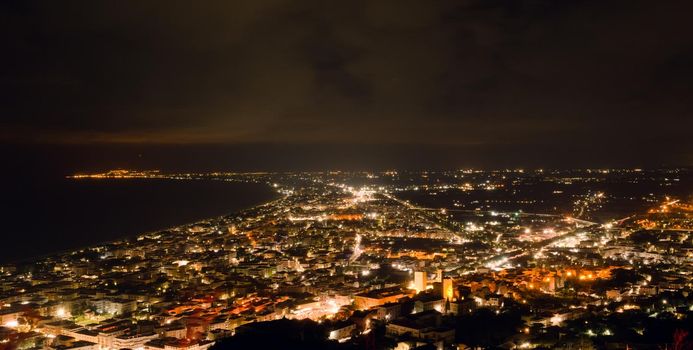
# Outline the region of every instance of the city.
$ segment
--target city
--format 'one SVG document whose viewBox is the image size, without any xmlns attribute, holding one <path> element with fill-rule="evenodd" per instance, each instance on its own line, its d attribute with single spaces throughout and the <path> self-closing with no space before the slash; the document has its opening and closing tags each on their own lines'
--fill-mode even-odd
<svg viewBox="0 0 693 350">
<path fill-rule="evenodd" d="M 692 1 L 612 0 L 283 0 L 205 1 L 1 0 L 0 5 L 0 285 L 0 350 L 693 350 L 693 60 Z"/>
<path fill-rule="evenodd" d="M 686 348 L 693 319 L 693 202 L 690 191 L 693 172 L 685 168 L 664 169 L 607 169 L 557 170 L 531 169 L 382 172 L 225 172 L 171 173 L 155 170 L 116 170 L 100 173 L 79 173 L 68 177 L 70 181 L 119 181 L 130 178 L 178 181 L 210 180 L 267 184 L 279 194 L 275 200 L 236 213 L 22 262 L 0 264 L 0 345 L 1 349 L 110 350 L 179 350 L 234 349 L 252 345 L 292 348 L 455 349 L 495 348 L 516 349 L 641 349 Z"/>
</svg>

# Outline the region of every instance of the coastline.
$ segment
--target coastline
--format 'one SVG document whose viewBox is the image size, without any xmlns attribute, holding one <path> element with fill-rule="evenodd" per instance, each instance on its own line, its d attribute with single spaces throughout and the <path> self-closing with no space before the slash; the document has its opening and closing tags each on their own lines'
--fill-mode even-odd
<svg viewBox="0 0 693 350">
<path fill-rule="evenodd" d="M 145 186 L 134 191 L 149 190 L 144 183 L 150 181 L 159 181 L 159 185 L 164 183 L 170 186 L 178 186 L 174 183 L 188 184 L 197 183 L 223 184 L 222 186 L 229 184 L 236 184 L 225 191 L 230 194 L 241 193 L 243 200 L 238 201 L 229 200 L 228 205 L 218 204 L 211 208 L 203 208 L 211 213 L 205 214 L 200 212 L 199 207 L 194 214 L 188 213 L 183 221 L 175 222 L 169 224 L 149 223 L 140 230 L 131 227 L 122 229 L 122 233 L 105 233 L 103 239 L 90 239 L 99 235 L 99 231 L 85 236 L 88 229 L 68 237 L 63 237 L 68 241 L 83 241 L 71 246 L 54 250 L 45 249 L 37 254 L 30 253 L 30 256 L 5 259 L 0 259 L 0 265 L 27 265 L 56 256 L 132 238 L 148 234 L 165 231 L 194 224 L 199 222 L 221 218 L 265 205 L 284 197 L 279 193 L 275 192 L 268 183 L 261 182 L 223 181 L 211 179 L 197 179 L 193 181 L 181 179 L 136 179 L 137 185 L 132 187 Z M 106 187 L 117 182 L 119 186 L 123 186 L 122 180 L 94 180 L 99 182 L 99 186 Z M 74 187 L 75 180 L 67 179 L 69 185 Z M 210 203 L 202 198 L 196 198 L 197 202 Z M 219 209 L 219 206 L 227 206 L 231 210 Z M 110 217 L 111 220 L 122 221 L 118 218 Z M 22 247 L 21 242 L 15 249 Z M 35 237 L 39 240 L 46 237 Z M 158 219 L 158 221 L 174 221 Z M 132 221 L 128 225 L 135 225 Z M 146 197 L 146 193 L 140 197 Z M 237 202 L 251 202 L 249 203 L 239 203 Z M 62 236 L 68 236 L 65 232 Z M 26 235 L 32 234 L 27 231 Z"/>
</svg>

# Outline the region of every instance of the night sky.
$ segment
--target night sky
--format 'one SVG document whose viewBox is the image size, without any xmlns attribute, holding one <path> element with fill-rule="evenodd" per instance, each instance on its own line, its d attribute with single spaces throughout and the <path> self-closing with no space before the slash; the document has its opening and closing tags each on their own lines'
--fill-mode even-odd
<svg viewBox="0 0 693 350">
<path fill-rule="evenodd" d="M 279 1 L 16 1 L 0 1 L 0 141 L 21 167 L 29 154 L 73 170 L 107 167 L 142 167 L 252 170 L 346 168 L 551 166 L 556 167 L 693 165 L 693 34 L 691 1 L 596 0 L 592 1 L 459 0 L 455 1 Z"/>
</svg>

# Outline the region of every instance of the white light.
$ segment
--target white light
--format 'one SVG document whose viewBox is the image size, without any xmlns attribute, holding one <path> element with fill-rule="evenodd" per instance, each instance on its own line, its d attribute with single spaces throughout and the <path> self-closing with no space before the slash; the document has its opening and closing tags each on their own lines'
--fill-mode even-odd
<svg viewBox="0 0 693 350">
<path fill-rule="evenodd" d="M 561 324 L 563 321 L 563 317 L 560 315 L 557 314 L 552 317 L 551 316 L 550 322 L 551 322 L 553 326 L 557 326 Z"/>
</svg>

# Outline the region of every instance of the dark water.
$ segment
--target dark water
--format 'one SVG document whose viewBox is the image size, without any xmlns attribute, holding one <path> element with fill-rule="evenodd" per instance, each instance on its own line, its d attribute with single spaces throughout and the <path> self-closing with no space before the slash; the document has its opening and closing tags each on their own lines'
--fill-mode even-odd
<svg viewBox="0 0 693 350">
<path fill-rule="evenodd" d="M 227 182 L 204 180 L 124 179 L 114 180 L 76 180 L 60 178 L 38 179 L 32 178 L 5 183 L 2 196 L 3 206 L 0 216 L 0 262 L 24 260 L 54 252 L 81 247 L 145 232 L 153 231 L 191 222 L 201 219 L 223 215 L 260 204 L 276 198 L 277 194 L 268 186 L 262 184 Z"/>
</svg>

